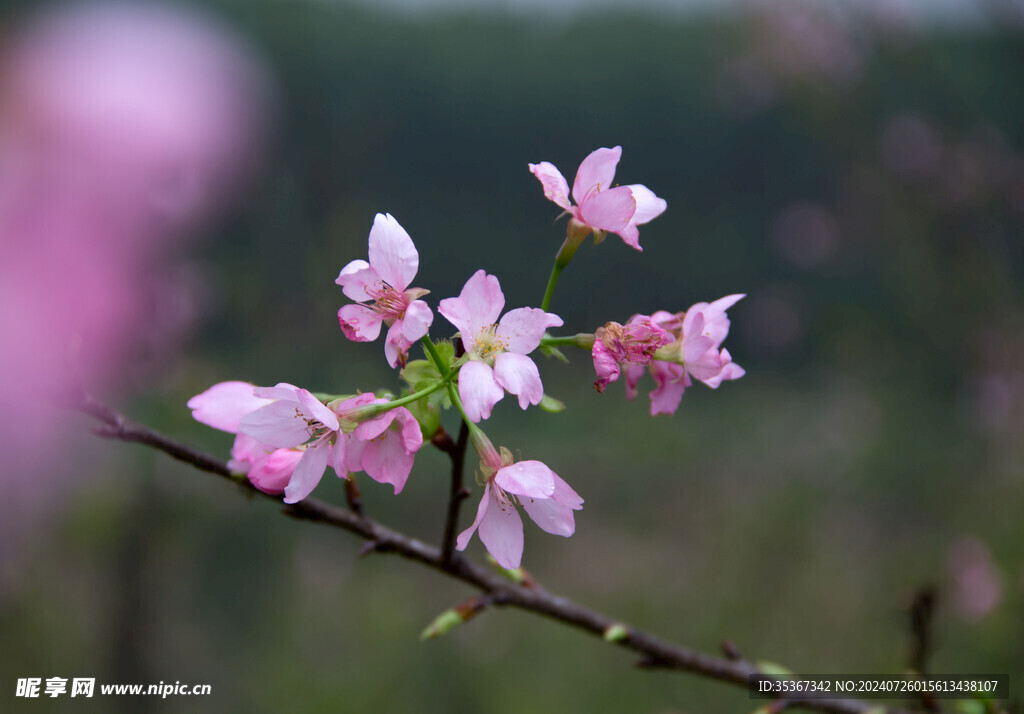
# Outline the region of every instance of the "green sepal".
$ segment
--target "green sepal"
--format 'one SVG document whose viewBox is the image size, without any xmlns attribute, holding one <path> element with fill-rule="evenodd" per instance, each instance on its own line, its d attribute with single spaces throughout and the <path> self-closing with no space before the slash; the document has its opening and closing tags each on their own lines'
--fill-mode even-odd
<svg viewBox="0 0 1024 714">
<path fill-rule="evenodd" d="M 628 637 L 629 631 L 627 626 L 621 623 L 614 623 L 605 629 L 602 636 L 604 641 L 612 643 L 623 641 Z"/>
<path fill-rule="evenodd" d="M 446 634 L 462 624 L 465 620 L 454 607 L 441 613 L 421 632 L 419 639 L 422 641 L 439 637 Z"/>
<path fill-rule="evenodd" d="M 558 413 L 565 410 L 566 406 L 565 403 L 546 394 L 544 394 L 539 405 L 541 409 L 550 413 Z"/>
<path fill-rule="evenodd" d="M 546 356 L 555 358 L 568 364 L 569 360 L 557 347 L 546 345 L 541 345 L 539 348 L 542 353 Z"/>
<path fill-rule="evenodd" d="M 756 664 L 757 670 L 764 675 L 780 677 L 790 677 L 795 676 L 795 673 L 779 664 L 767 661 L 758 661 Z"/>
<path fill-rule="evenodd" d="M 525 570 L 522 568 L 511 570 L 503 567 L 488 553 L 487 558 L 488 563 L 494 567 L 497 571 L 515 584 L 522 585 L 526 583 L 529 577 Z"/>
<path fill-rule="evenodd" d="M 415 360 L 407 363 L 400 373 L 401 378 L 411 386 L 427 381 L 437 382 L 442 378 L 435 365 L 430 360 Z"/>
</svg>

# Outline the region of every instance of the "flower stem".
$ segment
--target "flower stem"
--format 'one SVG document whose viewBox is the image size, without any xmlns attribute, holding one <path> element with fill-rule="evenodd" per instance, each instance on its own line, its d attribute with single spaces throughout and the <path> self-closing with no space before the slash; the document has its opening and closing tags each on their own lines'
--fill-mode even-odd
<svg viewBox="0 0 1024 714">
<path fill-rule="evenodd" d="M 579 333 L 575 335 L 565 336 L 555 336 L 545 335 L 541 340 L 541 347 L 572 346 L 589 351 L 592 349 L 596 336 L 592 333 Z"/>
<path fill-rule="evenodd" d="M 389 401 L 385 404 L 376 405 L 382 408 L 381 411 L 386 411 L 390 409 L 399 407 L 417 401 L 438 390 L 448 384 L 447 380 L 443 379 L 419 391 L 403 397 Z"/>
<path fill-rule="evenodd" d="M 567 267 L 575 253 L 591 230 L 574 219 L 570 219 L 565 240 L 556 255 L 549 279 L 541 305 L 541 309 L 545 311 L 549 310 L 555 287 L 562 271 Z"/>
<path fill-rule="evenodd" d="M 433 343 L 428 336 L 424 336 L 421 340 L 421 342 L 427 355 L 436 366 L 443 379 L 447 381 L 450 376 L 450 369 L 443 362 Z"/>
<path fill-rule="evenodd" d="M 543 311 L 548 312 L 554 291 L 561 273 L 565 266 L 560 266 L 556 260 L 552 268 L 540 308 Z"/>
</svg>

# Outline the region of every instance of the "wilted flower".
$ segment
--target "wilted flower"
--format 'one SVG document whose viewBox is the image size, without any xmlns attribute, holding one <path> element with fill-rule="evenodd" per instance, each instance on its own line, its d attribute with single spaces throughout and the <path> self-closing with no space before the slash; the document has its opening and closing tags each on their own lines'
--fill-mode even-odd
<svg viewBox="0 0 1024 714">
<path fill-rule="evenodd" d="M 634 316 L 633 320 L 649 320 L 664 329 L 673 339 L 655 352 L 649 369 L 658 386 L 651 394 L 651 415 L 662 413 L 673 414 L 677 409 L 685 389 L 692 385 L 691 376 L 716 389 L 722 381 L 738 379 L 745 374 L 745 370 L 733 362 L 727 349 L 719 349 L 731 325 L 725 311 L 745 295 L 729 295 L 710 304 L 705 302 L 695 304 L 684 313 L 673 314 L 660 310 L 651 316 Z M 627 398 L 632 399 L 636 394 L 636 387 L 644 371 L 644 366 L 630 366 L 627 371 Z"/>
<path fill-rule="evenodd" d="M 618 379 L 621 373 L 620 365 L 635 366 L 645 366 L 651 362 L 657 349 L 674 339 L 664 329 L 645 316 L 636 315 L 624 326 L 616 322 L 610 322 L 596 331 L 592 354 L 596 375 L 595 388 L 602 393 L 608 384 Z"/>
</svg>

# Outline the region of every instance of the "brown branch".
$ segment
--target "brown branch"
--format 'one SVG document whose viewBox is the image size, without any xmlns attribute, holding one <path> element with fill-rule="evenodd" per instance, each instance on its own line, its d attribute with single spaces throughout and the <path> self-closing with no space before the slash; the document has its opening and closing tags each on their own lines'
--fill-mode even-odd
<svg viewBox="0 0 1024 714">
<path fill-rule="evenodd" d="M 470 494 L 463 484 L 465 459 L 468 441 L 468 428 L 465 422 L 461 422 L 458 438 L 453 448 L 449 453 L 452 463 L 450 492 L 444 532 L 442 543 L 442 565 L 446 568 L 450 567 L 455 556 L 456 533 L 458 526 L 458 517 L 461 504 Z"/>
<path fill-rule="evenodd" d="M 927 662 L 932 650 L 932 627 L 936 598 L 936 589 L 929 585 L 921 588 L 915 592 L 911 603 L 908 608 L 912 641 L 909 663 L 911 669 L 921 675 L 926 675 Z M 931 693 L 922 691 L 920 697 L 922 707 L 928 712 L 942 712 L 938 702 Z"/>
<path fill-rule="evenodd" d="M 750 676 L 760 673 L 755 664 L 742 658 L 713 656 L 660 638 L 622 623 L 572 601 L 539 588 L 513 583 L 502 575 L 459 557 L 446 561 L 442 550 L 387 527 L 359 513 L 314 499 L 308 498 L 298 503 L 283 506 L 283 513 L 294 518 L 333 526 L 357 535 L 367 542 L 366 552 L 389 552 L 420 563 L 480 589 L 494 606 L 510 606 L 538 614 L 603 638 L 614 631 L 615 636 L 605 638 L 612 643 L 639 654 L 641 666 L 677 670 L 746 687 Z M 249 493 L 281 504 L 277 496 L 265 494 L 232 473 L 224 461 L 189 448 L 118 413 L 84 394 L 80 401 L 71 406 L 103 422 L 94 432 L 106 438 L 145 444 L 197 468 L 227 478 Z M 808 709 L 839 714 L 863 714 L 879 707 L 861 699 L 786 700 L 784 706 L 800 706 Z M 900 710 L 886 709 L 887 714 L 910 714 Z"/>
</svg>

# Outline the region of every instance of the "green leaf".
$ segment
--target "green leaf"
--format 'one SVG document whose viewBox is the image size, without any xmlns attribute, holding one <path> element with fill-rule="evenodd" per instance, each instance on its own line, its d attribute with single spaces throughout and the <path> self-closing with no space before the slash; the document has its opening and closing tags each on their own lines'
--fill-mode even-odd
<svg viewBox="0 0 1024 714">
<path fill-rule="evenodd" d="M 428 360 L 416 360 L 409 362 L 401 372 L 401 378 L 415 388 L 415 385 L 426 382 L 435 383 L 441 379 L 441 376 L 434 364 Z"/>
<path fill-rule="evenodd" d="M 450 370 L 455 361 L 455 348 L 453 342 L 450 340 L 441 340 L 434 343 L 436 351 L 440 357 L 443 364 Z"/>
<path fill-rule="evenodd" d="M 424 440 L 429 440 L 437 431 L 440 426 L 440 410 L 431 401 L 432 395 L 410 403 L 406 407 L 420 425 Z"/>
</svg>

